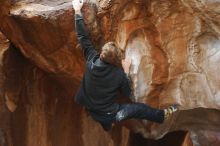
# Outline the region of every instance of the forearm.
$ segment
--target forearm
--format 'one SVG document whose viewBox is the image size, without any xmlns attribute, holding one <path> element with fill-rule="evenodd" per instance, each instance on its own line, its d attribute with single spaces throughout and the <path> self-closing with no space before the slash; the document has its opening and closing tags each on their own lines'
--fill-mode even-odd
<svg viewBox="0 0 220 146">
<path fill-rule="evenodd" d="M 75 28 L 78 40 L 83 39 L 81 38 L 86 39 L 90 39 L 86 37 L 88 37 L 88 35 L 85 28 L 83 17 L 81 13 L 75 13 Z"/>
<path fill-rule="evenodd" d="M 94 48 L 91 42 L 87 32 L 85 28 L 83 17 L 81 13 L 76 11 L 75 14 L 75 28 L 77 37 L 80 43 L 82 50 L 83 48 L 84 55 L 86 59 L 86 60 L 90 60 L 96 53 Z"/>
<path fill-rule="evenodd" d="M 83 5 L 81 0 L 75 0 L 75 1 L 73 0 L 72 3 L 75 14 L 75 28 L 78 39 L 80 39 L 82 37 L 87 36 L 87 31 L 86 33 L 85 28 L 83 18 L 81 11 L 81 9 L 82 5 Z"/>
</svg>

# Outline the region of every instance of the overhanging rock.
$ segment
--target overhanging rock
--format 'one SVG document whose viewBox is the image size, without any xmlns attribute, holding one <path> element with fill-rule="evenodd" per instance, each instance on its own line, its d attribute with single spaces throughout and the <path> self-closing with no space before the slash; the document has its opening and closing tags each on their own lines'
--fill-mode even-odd
<svg viewBox="0 0 220 146">
<path fill-rule="evenodd" d="M 171 104 L 178 103 L 182 109 L 173 118 L 161 125 L 154 124 L 144 121 L 139 121 L 139 125 L 132 124 L 131 129 L 149 138 L 159 138 L 168 132 L 176 130 L 185 130 L 192 131 L 193 135 L 199 130 L 206 131 L 214 131 L 214 135 L 220 131 L 220 77 L 219 79 L 220 68 L 219 64 L 220 60 L 220 1 L 216 1 L 208 0 L 204 1 L 184 0 L 172 0 L 168 1 L 160 0 L 137 0 L 129 1 L 125 0 L 97 1 L 92 0 L 88 2 L 83 8 L 83 12 L 87 29 L 95 46 L 99 50 L 104 43 L 110 41 L 114 41 L 119 45 L 120 49 L 124 50 L 126 55 L 132 58 L 132 67 L 130 73 L 133 81 L 133 85 L 135 96 L 134 102 L 143 102 L 157 108 L 164 108 Z M 58 1 L 53 1 L 45 0 L 39 1 L 35 0 L 31 1 L 23 0 L 12 1 L 8 0 L 1 0 L 0 5 L 0 29 L 5 35 L 22 53 L 35 66 L 47 73 L 60 83 L 67 92 L 69 97 L 74 95 L 73 88 L 79 84 L 84 68 L 84 62 L 80 48 L 76 39 L 74 27 L 74 15 L 70 0 Z M 65 84 L 67 80 L 71 83 Z"/>
</svg>

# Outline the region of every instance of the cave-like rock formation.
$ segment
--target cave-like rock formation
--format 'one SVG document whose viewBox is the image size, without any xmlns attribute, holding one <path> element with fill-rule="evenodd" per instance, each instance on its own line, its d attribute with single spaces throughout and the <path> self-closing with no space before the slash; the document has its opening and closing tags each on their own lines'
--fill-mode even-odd
<svg viewBox="0 0 220 146">
<path fill-rule="evenodd" d="M 126 55 L 132 58 L 132 67 L 130 73 L 132 78 L 135 97 L 132 101 L 146 103 L 154 107 L 161 108 L 174 103 L 178 103 L 181 109 L 171 119 L 160 125 L 146 121 L 140 121 L 132 120 L 116 125 L 111 133 L 105 133 L 98 124 L 91 119 L 84 109 L 74 103 L 74 95 L 79 85 L 84 69 L 84 60 L 75 35 L 74 24 L 74 14 L 70 0 L 0 0 L 0 30 L 4 35 L 0 34 L 0 106 L 0 145 L 9 146 L 66 146 L 79 145 L 101 146 L 105 145 L 114 146 L 129 145 L 133 146 L 138 141 L 146 145 L 152 143 L 132 133 L 139 133 L 145 138 L 159 139 L 169 132 L 182 130 L 189 132 L 178 136 L 182 139 L 179 145 L 186 146 L 205 146 L 209 145 L 220 146 L 220 79 L 218 75 L 220 71 L 220 0 L 96 0 L 87 1 L 83 8 L 83 12 L 87 29 L 98 51 L 106 41 L 114 41 L 124 50 Z"/>
</svg>

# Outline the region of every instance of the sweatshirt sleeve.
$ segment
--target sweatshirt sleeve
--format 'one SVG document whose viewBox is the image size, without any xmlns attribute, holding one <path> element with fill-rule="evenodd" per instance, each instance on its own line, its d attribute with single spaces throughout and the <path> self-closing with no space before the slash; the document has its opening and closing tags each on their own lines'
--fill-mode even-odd
<svg viewBox="0 0 220 146">
<path fill-rule="evenodd" d="M 131 88 L 131 80 L 128 75 L 124 73 L 123 76 L 123 78 L 121 88 L 122 95 L 129 98 L 133 98 L 133 96 L 134 96 L 132 91 Z"/>
<path fill-rule="evenodd" d="M 75 28 L 77 37 L 80 43 L 81 47 L 83 50 L 84 56 L 87 61 L 91 60 L 97 53 L 94 48 L 90 39 L 87 32 L 86 32 L 84 24 L 83 16 L 79 15 L 80 14 L 75 14 Z"/>
</svg>

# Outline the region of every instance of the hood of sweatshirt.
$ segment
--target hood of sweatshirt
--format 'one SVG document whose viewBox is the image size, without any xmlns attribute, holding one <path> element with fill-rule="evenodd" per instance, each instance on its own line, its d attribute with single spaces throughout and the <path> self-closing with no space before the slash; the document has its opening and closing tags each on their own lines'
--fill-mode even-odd
<svg viewBox="0 0 220 146">
<path fill-rule="evenodd" d="M 111 72 L 113 72 L 111 71 L 115 68 L 114 65 L 112 65 L 106 62 L 101 60 L 99 57 L 99 55 L 95 56 L 91 61 L 91 66 L 89 70 L 93 75 L 98 76 L 100 77 L 105 76 Z"/>
</svg>

